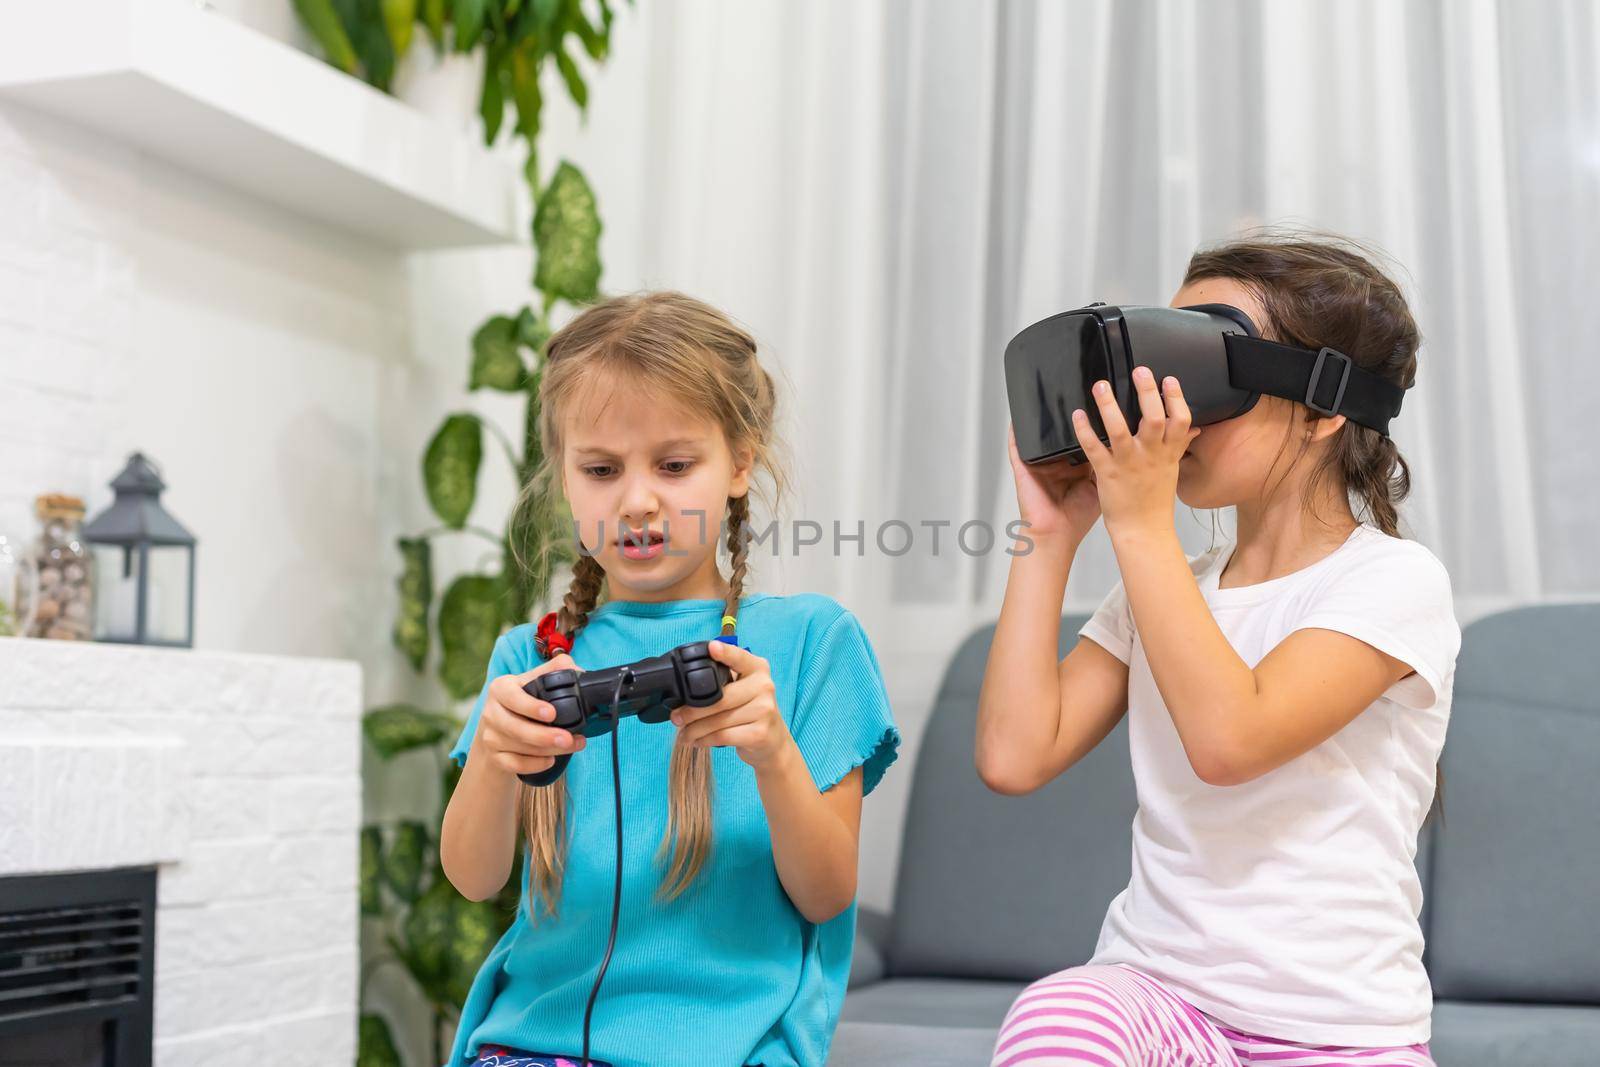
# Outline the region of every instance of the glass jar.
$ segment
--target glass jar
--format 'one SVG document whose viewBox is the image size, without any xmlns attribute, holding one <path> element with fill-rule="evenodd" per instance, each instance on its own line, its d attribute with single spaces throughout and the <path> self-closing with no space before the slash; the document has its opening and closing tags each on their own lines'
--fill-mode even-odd
<svg viewBox="0 0 1600 1067">
<path fill-rule="evenodd" d="M 30 620 L 26 614 L 34 602 L 34 571 L 25 550 L 6 536 L 0 533 L 0 637 L 24 635 Z"/>
<path fill-rule="evenodd" d="M 29 550 L 27 565 L 33 572 L 31 597 L 24 604 L 20 597 L 16 612 L 19 618 L 30 620 L 23 632 L 25 636 L 70 640 L 91 640 L 94 615 L 92 558 L 80 536 L 85 506 L 80 498 L 59 494 L 47 494 L 37 498 L 36 509 L 41 525 L 39 534 Z"/>
</svg>

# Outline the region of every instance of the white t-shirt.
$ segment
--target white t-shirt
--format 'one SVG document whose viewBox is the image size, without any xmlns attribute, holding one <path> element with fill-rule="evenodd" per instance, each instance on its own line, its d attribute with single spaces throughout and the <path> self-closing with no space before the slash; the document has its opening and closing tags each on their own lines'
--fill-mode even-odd
<svg viewBox="0 0 1600 1067">
<path fill-rule="evenodd" d="M 1225 1024 L 1252 1034 L 1297 1042 L 1363 1047 L 1407 1045 L 1429 1039 L 1432 1001 L 1418 917 L 1423 896 L 1414 863 L 1418 833 L 1434 796 L 1436 764 L 1444 742 L 1460 636 L 1447 570 L 1425 547 L 1362 524 L 1330 555 L 1299 571 L 1252 586 L 1218 589 L 1218 578 L 1235 546 L 1227 543 L 1190 561 L 1217 625 L 1251 668 L 1296 629 L 1318 628 L 1348 633 L 1415 669 L 1334 736 L 1282 766 L 1243 785 L 1209 786 L 1195 775 L 1155 682 L 1120 583 L 1080 632 L 1129 665 L 1129 739 L 1139 804 L 1133 827 L 1131 883 L 1110 904 L 1092 963 L 1128 963 L 1162 980 L 1195 1006 Z"/>
</svg>

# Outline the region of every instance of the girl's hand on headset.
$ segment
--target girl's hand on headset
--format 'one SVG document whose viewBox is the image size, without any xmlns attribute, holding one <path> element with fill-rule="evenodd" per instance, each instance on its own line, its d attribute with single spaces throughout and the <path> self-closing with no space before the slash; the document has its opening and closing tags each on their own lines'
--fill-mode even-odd
<svg viewBox="0 0 1600 1067">
<path fill-rule="evenodd" d="M 1064 460 L 1032 466 L 1022 461 L 1016 444 L 1014 428 L 1009 431 L 1008 448 L 1015 481 L 1021 519 L 1027 524 L 1026 535 L 1033 538 L 1065 537 L 1075 545 L 1083 540 L 1100 516 L 1101 509 L 1091 464 L 1085 463 L 1074 466 Z"/>
<path fill-rule="evenodd" d="M 1098 382 L 1092 391 L 1110 442 L 1109 448 L 1093 433 L 1086 413 L 1080 409 L 1073 414 L 1075 431 L 1095 474 L 1099 498 L 1109 533 L 1128 528 L 1172 528 L 1180 460 L 1190 444 L 1201 432 L 1191 427 L 1191 414 L 1175 376 L 1165 379 L 1163 397 L 1148 366 L 1134 369 L 1133 379 L 1140 406 L 1140 423 L 1137 433 L 1132 433 L 1106 381 Z"/>
</svg>

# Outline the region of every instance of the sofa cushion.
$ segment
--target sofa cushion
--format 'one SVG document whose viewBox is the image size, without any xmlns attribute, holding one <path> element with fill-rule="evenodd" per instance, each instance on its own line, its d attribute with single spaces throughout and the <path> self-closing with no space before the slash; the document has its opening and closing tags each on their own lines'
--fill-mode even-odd
<svg viewBox="0 0 1600 1067">
<path fill-rule="evenodd" d="M 1108 903 L 1128 883 L 1131 861 L 1130 829 L 1136 806 L 1125 722 L 1068 774 L 1026 797 L 1006 797 L 990 792 L 975 773 L 974 754 L 977 703 L 993 629 L 992 624 L 968 637 L 948 667 L 917 758 L 906 821 L 888 954 L 888 972 L 895 977 L 932 976 L 1026 981 L 1085 961 L 1092 954 Z M 1063 618 L 1059 638 L 1060 655 L 1072 647 L 1084 617 Z"/>
<path fill-rule="evenodd" d="M 1000 1022 L 1024 984 L 903 979 L 853 991 L 847 996 L 829 1067 L 852 1067 L 903 1062 L 980 1067 L 988 1061 Z M 1440 1067 L 1524 1067 L 1536 1061 L 1541 1067 L 1592 1067 L 1600 1040 L 1600 1007 L 1441 1001 L 1434 1004 L 1432 1054 Z"/>
<path fill-rule="evenodd" d="M 884 955 L 890 924 L 888 915 L 862 905 L 857 911 L 857 926 L 848 981 L 848 988 L 875 983 L 884 979 L 887 975 L 886 960 Z"/>
<path fill-rule="evenodd" d="M 1495 615 L 1469 626 L 1463 636 L 1451 721 L 1443 757 L 1444 803 L 1429 859 L 1428 962 L 1436 993 L 1442 999 L 1600 1004 L 1600 946 L 1594 935 L 1594 902 L 1600 877 L 1600 659 L 1600 605 L 1547 605 Z"/>
<path fill-rule="evenodd" d="M 1438 1001 L 1434 1008 L 1431 1053 L 1440 1067 L 1528 1067 L 1531 1063 L 1543 1067 L 1593 1067 L 1600 1044 L 1600 1007 Z"/>
<path fill-rule="evenodd" d="M 837 1029 L 829 1054 L 828 1067 L 883 1067 L 894 1064 L 913 1064 L 917 1067 L 982 1067 L 989 1062 L 995 1039 L 995 1031 L 987 1029 L 939 1028 L 860 1022 L 844 1022 Z"/>
<path fill-rule="evenodd" d="M 970 1028 L 985 1028 L 992 1040 L 1013 1000 L 1026 988 L 1028 982 L 1004 982 L 925 978 L 889 979 L 852 990 L 846 996 L 841 1013 L 841 1020 L 914 1026 Z"/>
</svg>

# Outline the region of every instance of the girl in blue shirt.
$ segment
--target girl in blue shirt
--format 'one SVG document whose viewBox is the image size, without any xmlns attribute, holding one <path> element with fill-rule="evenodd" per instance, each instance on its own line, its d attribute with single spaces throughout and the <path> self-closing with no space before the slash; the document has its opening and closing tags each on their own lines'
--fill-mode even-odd
<svg viewBox="0 0 1600 1067">
<path fill-rule="evenodd" d="M 493 897 L 511 874 L 519 836 L 525 840 L 522 907 L 478 974 L 463 1008 L 448 1067 L 578 1062 L 585 1009 L 610 930 L 616 857 L 611 744 L 620 759 L 625 851 L 619 928 L 591 1023 L 591 1057 L 618 1067 L 822 1067 L 845 990 L 853 941 L 860 805 L 893 760 L 899 744 L 876 657 L 858 621 L 828 596 L 746 593 L 752 480 L 762 470 L 781 489 L 774 453 L 774 389 L 749 336 L 716 310 L 677 293 L 613 298 L 584 312 L 549 341 L 540 383 L 542 466 L 522 494 L 530 508 L 559 490 L 570 507 L 582 549 L 560 611 L 500 637 L 485 687 L 452 754 L 464 769 L 443 821 L 440 850 L 445 875 L 470 900 Z M 671 725 L 626 718 L 588 754 L 586 739 L 548 725 L 554 709 L 522 691 L 528 681 L 553 669 L 602 669 L 735 632 L 738 642 L 711 641 L 712 654 L 734 672 L 719 704 L 675 712 Z M 563 753 L 575 756 L 556 784 L 529 788 L 516 775 L 547 769 Z M 726 578 L 717 558 L 720 543 L 730 554 Z"/>
</svg>

